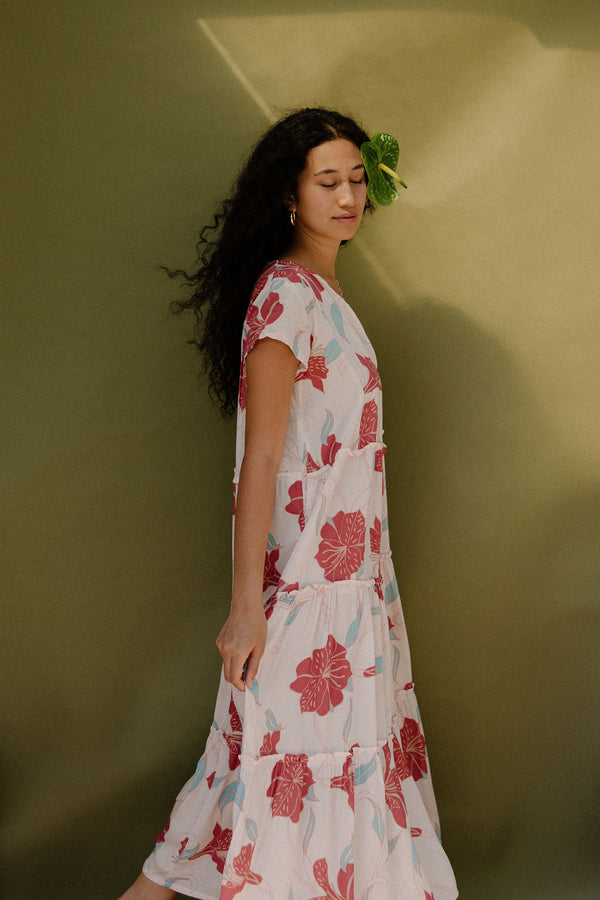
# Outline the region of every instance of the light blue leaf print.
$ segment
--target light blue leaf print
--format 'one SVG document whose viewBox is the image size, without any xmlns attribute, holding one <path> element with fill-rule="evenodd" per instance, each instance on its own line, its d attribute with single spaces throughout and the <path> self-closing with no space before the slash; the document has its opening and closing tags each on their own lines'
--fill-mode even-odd
<svg viewBox="0 0 600 900">
<path fill-rule="evenodd" d="M 255 677 L 253 680 L 252 686 L 248 688 L 252 694 L 257 702 L 259 698 L 259 686 L 258 679 Z"/>
<path fill-rule="evenodd" d="M 245 791 L 242 781 L 238 779 L 237 781 L 229 785 L 222 793 L 219 799 L 218 804 L 221 810 L 230 802 L 234 802 L 237 806 L 241 808 Z"/>
<path fill-rule="evenodd" d="M 354 644 L 357 638 L 360 624 L 362 616 L 362 609 L 359 607 L 357 615 L 349 627 L 348 630 L 345 641 L 345 647 L 348 648 Z"/>
<path fill-rule="evenodd" d="M 214 777 L 213 782 L 213 786 L 217 786 L 222 782 L 228 779 L 228 775 L 218 777 Z"/>
<path fill-rule="evenodd" d="M 397 646 L 393 645 L 393 654 L 394 658 L 393 665 L 393 675 L 394 681 L 396 678 L 400 661 L 400 653 Z"/>
<path fill-rule="evenodd" d="M 344 850 L 340 860 L 340 868 L 345 872 L 348 864 L 354 857 L 353 842 L 351 841 L 349 845 Z"/>
<path fill-rule="evenodd" d="M 379 606 L 372 606 L 371 608 L 371 612 L 373 616 L 376 616 L 381 615 L 381 610 Z"/>
<path fill-rule="evenodd" d="M 272 732 L 277 730 L 279 727 L 274 715 L 270 708 L 266 713 L 266 722 L 268 730 Z"/>
<path fill-rule="evenodd" d="M 303 841 L 303 845 L 304 853 L 306 854 L 310 840 L 314 831 L 315 825 L 315 815 L 313 810 L 311 808 L 310 813 L 309 820 Z"/>
<path fill-rule="evenodd" d="M 298 605 L 292 609 L 285 621 L 283 625 L 288 625 L 292 623 L 300 610 L 300 605 Z"/>
<path fill-rule="evenodd" d="M 327 409 L 327 416 L 321 432 L 321 440 L 322 444 L 327 444 L 327 439 L 332 429 L 333 425 L 333 416 L 331 412 Z"/>
<path fill-rule="evenodd" d="M 389 519 L 386 515 L 383 520 L 382 523 L 382 532 L 389 529 Z"/>
<path fill-rule="evenodd" d="M 193 781 L 189 789 L 192 790 L 200 783 L 204 776 L 206 770 L 207 764 L 207 759 L 204 755 L 200 760 L 197 767 L 193 777 Z"/>
<path fill-rule="evenodd" d="M 398 589 L 397 580 L 395 576 L 393 580 L 388 586 L 385 592 L 384 597 L 386 605 L 390 604 L 394 600 L 398 597 Z"/>
<path fill-rule="evenodd" d="M 254 820 L 250 819 L 245 819 L 246 830 L 251 841 L 256 842 L 258 833 L 257 826 Z"/>
<path fill-rule="evenodd" d="M 374 829 L 380 838 L 382 843 L 384 839 L 384 828 L 383 819 L 380 808 L 371 800 L 370 801 L 375 812 L 374 818 L 372 824 Z"/>
<path fill-rule="evenodd" d="M 372 775 L 376 767 L 376 760 L 372 759 L 369 763 L 359 766 L 354 772 L 354 784 L 355 786 L 363 783 Z"/>
<path fill-rule="evenodd" d="M 314 787 L 315 786 L 311 785 L 308 790 L 305 796 L 305 799 L 312 801 L 316 801 L 316 798 L 314 792 Z"/>
<path fill-rule="evenodd" d="M 419 856 L 417 852 L 414 840 L 412 842 L 412 846 L 413 866 L 416 871 L 421 875 L 421 868 Z"/>
<path fill-rule="evenodd" d="M 268 552 L 277 549 L 278 546 L 272 534 L 270 532 L 268 535 L 266 548 Z"/>
<path fill-rule="evenodd" d="M 343 739 L 345 744 L 347 745 L 352 722 L 352 698 L 350 698 L 349 705 L 349 710 L 344 727 L 343 732 Z"/>
<path fill-rule="evenodd" d="M 276 291 L 285 283 L 285 279 L 280 277 L 277 277 L 272 279 L 271 286 L 272 290 Z"/>
<path fill-rule="evenodd" d="M 373 670 L 373 675 L 381 674 L 383 671 L 383 656 L 378 656 L 375 660 Z"/>
<path fill-rule="evenodd" d="M 392 851 L 395 847 L 399 839 L 400 834 L 399 833 L 396 837 L 388 841 L 388 853 L 391 853 Z"/>
<path fill-rule="evenodd" d="M 331 310 L 331 315 L 334 323 L 339 333 L 345 338 L 343 321 L 341 313 L 337 305 L 332 303 Z"/>
<path fill-rule="evenodd" d="M 327 346 L 324 351 L 324 357 L 326 365 L 330 365 L 339 355 L 341 352 L 341 348 L 337 340 L 333 339 Z"/>
<path fill-rule="evenodd" d="M 352 677 L 351 675 L 344 689 L 345 690 L 349 692 L 353 692 L 353 686 Z"/>
</svg>

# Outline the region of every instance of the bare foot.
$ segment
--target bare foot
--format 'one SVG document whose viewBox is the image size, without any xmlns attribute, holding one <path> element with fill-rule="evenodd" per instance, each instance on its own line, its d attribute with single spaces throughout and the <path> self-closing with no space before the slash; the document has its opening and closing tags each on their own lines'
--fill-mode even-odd
<svg viewBox="0 0 600 900">
<path fill-rule="evenodd" d="M 176 892 L 171 889 L 159 885 L 147 878 L 144 874 L 140 874 L 134 883 L 118 900 L 172 900 L 177 896 Z"/>
</svg>

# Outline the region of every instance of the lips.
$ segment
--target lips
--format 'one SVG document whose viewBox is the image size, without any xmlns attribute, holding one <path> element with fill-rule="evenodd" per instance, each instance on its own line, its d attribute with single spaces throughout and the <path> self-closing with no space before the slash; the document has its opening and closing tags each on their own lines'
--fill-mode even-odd
<svg viewBox="0 0 600 900">
<path fill-rule="evenodd" d="M 345 216 L 341 216 L 333 217 L 338 221 L 347 222 L 351 222 L 355 220 L 357 217 L 356 215 L 343 215 Z"/>
</svg>

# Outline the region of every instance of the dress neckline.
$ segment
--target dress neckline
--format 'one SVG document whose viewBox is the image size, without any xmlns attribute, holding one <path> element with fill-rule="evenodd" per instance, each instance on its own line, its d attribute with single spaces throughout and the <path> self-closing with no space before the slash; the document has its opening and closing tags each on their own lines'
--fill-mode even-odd
<svg viewBox="0 0 600 900">
<path fill-rule="evenodd" d="M 312 270 L 301 264 L 291 260 L 277 258 L 272 261 L 271 265 L 288 265 L 302 270 L 311 276 L 318 279 L 329 291 L 346 303 L 347 302 L 342 293 L 339 292 L 334 289 L 325 278 Z"/>
</svg>

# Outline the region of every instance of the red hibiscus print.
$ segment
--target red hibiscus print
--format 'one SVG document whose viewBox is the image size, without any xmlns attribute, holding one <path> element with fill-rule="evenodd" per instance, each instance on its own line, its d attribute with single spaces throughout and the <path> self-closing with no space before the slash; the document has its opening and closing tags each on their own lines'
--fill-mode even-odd
<svg viewBox="0 0 600 900">
<path fill-rule="evenodd" d="M 374 526 L 370 528 L 370 545 L 371 553 L 378 556 L 380 552 L 381 543 L 382 523 L 376 515 L 374 522 Z"/>
<path fill-rule="evenodd" d="M 435 898 L 433 894 L 429 892 L 426 891 L 425 894 L 424 900 L 435 900 Z"/>
<path fill-rule="evenodd" d="M 241 360 L 240 371 L 238 395 L 238 401 L 240 410 L 245 410 L 247 403 L 247 382 L 245 358 Z"/>
<path fill-rule="evenodd" d="M 342 774 L 331 778 L 330 787 L 344 790 L 347 794 L 350 808 L 354 811 L 354 776 L 352 770 L 353 755 L 351 751 L 347 756 L 342 769 Z M 358 746 L 356 744 L 352 746 Z"/>
<path fill-rule="evenodd" d="M 253 303 L 249 306 L 245 320 L 246 332 L 243 342 L 243 351 L 242 355 L 245 356 L 251 351 L 264 328 L 268 324 L 273 324 L 283 313 L 284 309 L 279 300 L 279 294 L 273 290 L 263 302 L 259 310 L 257 306 Z"/>
<path fill-rule="evenodd" d="M 261 757 L 274 754 L 277 752 L 277 744 L 280 738 L 280 730 L 275 730 L 264 735 L 263 741 L 258 755 Z"/>
<path fill-rule="evenodd" d="M 305 525 L 305 521 L 303 499 L 303 488 L 301 480 L 297 480 L 289 487 L 288 492 L 291 501 L 286 505 L 285 510 L 294 515 L 298 515 L 299 519 L 299 527 L 301 531 L 304 530 Z"/>
<path fill-rule="evenodd" d="M 415 781 L 424 777 L 427 773 L 426 746 L 425 739 L 416 720 L 406 718 L 404 721 L 400 734 L 405 758 L 410 769 L 410 773 Z"/>
<path fill-rule="evenodd" d="M 356 354 L 359 360 L 367 369 L 369 373 L 369 377 L 367 382 L 363 389 L 364 393 L 369 393 L 372 391 L 377 389 L 381 390 L 382 386 L 379 374 L 375 364 L 370 358 L 361 356 L 362 355 Z"/>
<path fill-rule="evenodd" d="M 323 382 L 327 377 L 328 369 L 325 363 L 325 358 L 321 355 L 310 355 L 308 362 L 307 369 L 298 373 L 295 378 L 296 382 L 303 380 L 311 380 L 312 386 L 324 393 L 324 387 Z"/>
<path fill-rule="evenodd" d="M 275 586 L 279 583 L 281 575 L 276 566 L 276 564 L 279 558 L 279 548 L 275 548 L 269 551 L 266 551 L 265 555 L 263 585 L 263 593 L 267 591 L 269 587 Z"/>
<path fill-rule="evenodd" d="M 420 837 L 422 834 L 422 829 L 417 827 L 411 827 L 410 829 L 411 837 L 413 838 Z M 434 900 L 433 895 L 431 895 L 433 899 Z"/>
<path fill-rule="evenodd" d="M 377 410 L 377 405 L 375 400 L 369 400 L 363 407 L 359 429 L 359 438 L 358 449 L 362 449 L 371 443 L 375 442 L 376 436 L 378 417 Z"/>
<path fill-rule="evenodd" d="M 331 433 L 328 437 L 326 442 L 321 445 L 321 458 L 324 466 L 333 465 L 338 452 L 341 448 L 341 443 L 337 441 L 335 435 Z M 323 468 L 314 459 L 310 453 L 307 453 L 307 472 L 313 472 Z"/>
<path fill-rule="evenodd" d="M 179 850 L 178 855 L 180 858 L 185 849 L 189 841 L 189 837 L 187 837 L 181 841 L 180 849 Z"/>
<path fill-rule="evenodd" d="M 324 465 L 333 465 L 338 451 L 341 447 L 341 443 L 337 442 L 336 439 L 335 434 L 330 434 L 327 439 L 326 443 L 322 444 L 321 449 L 321 457 Z"/>
<path fill-rule="evenodd" d="M 213 771 L 207 778 L 207 780 L 208 788 L 211 789 L 213 785 L 215 777 L 216 777 L 216 771 Z"/>
<path fill-rule="evenodd" d="M 256 873 L 252 872 L 250 867 L 254 848 L 254 845 L 249 843 L 242 848 L 239 855 L 233 859 L 233 867 L 236 874 L 240 880 L 235 882 L 228 881 L 221 887 L 220 900 L 231 900 L 237 893 L 243 889 L 246 884 L 259 884 L 262 880 L 262 876 Z"/>
<path fill-rule="evenodd" d="M 240 763 L 239 757 L 241 748 L 242 738 L 242 723 L 232 697 L 229 707 L 231 734 L 224 733 L 224 738 L 229 750 L 229 767 L 231 771 L 235 770 Z"/>
<path fill-rule="evenodd" d="M 162 832 L 157 836 L 156 840 L 156 844 L 158 845 L 165 842 L 166 836 L 170 826 L 170 816 L 166 825 Z"/>
<path fill-rule="evenodd" d="M 251 305 L 257 296 L 258 296 L 265 286 L 275 267 L 272 264 L 264 269 L 256 283 L 252 292 L 250 300 Z"/>
<path fill-rule="evenodd" d="M 392 746 L 395 766 L 399 777 L 402 781 L 411 776 L 411 769 L 403 751 L 399 741 L 394 733 L 392 736 Z"/>
<path fill-rule="evenodd" d="M 210 842 L 201 850 L 199 850 L 189 857 L 190 860 L 195 860 L 205 855 L 209 855 L 215 864 L 219 873 L 223 874 L 227 853 L 231 842 L 232 834 L 232 830 L 228 828 L 222 829 L 219 823 L 216 823 Z"/>
<path fill-rule="evenodd" d="M 313 472 L 318 470 L 321 468 L 318 463 L 314 460 L 310 453 L 307 453 L 307 462 L 306 464 L 307 472 Z"/>
<path fill-rule="evenodd" d="M 275 591 L 268 600 L 266 600 L 264 607 L 264 611 L 266 620 L 268 621 L 272 615 L 275 609 L 277 601 L 277 596 Z"/>
<path fill-rule="evenodd" d="M 325 894 L 318 897 L 312 898 L 312 900 L 354 900 L 354 866 L 352 863 L 348 864 L 346 870 L 340 869 L 337 877 L 338 891 L 329 883 L 328 868 L 327 862 L 325 858 L 317 859 L 313 866 L 313 873 L 316 881 L 320 888 L 324 890 Z"/>
<path fill-rule="evenodd" d="M 386 742 L 383 747 L 385 762 L 385 797 L 386 803 L 391 812 L 394 819 L 399 826 L 403 828 L 407 827 L 406 812 L 406 807 L 399 776 L 394 763 L 392 761 L 392 752 Z"/>
<path fill-rule="evenodd" d="M 293 591 L 297 591 L 299 588 L 299 582 L 293 583 L 286 583 L 281 578 L 277 586 L 277 591 L 280 592 L 289 593 Z"/>
<path fill-rule="evenodd" d="M 296 672 L 299 677 L 289 685 L 291 689 L 301 694 L 300 701 L 301 712 L 315 712 L 322 717 L 343 702 L 343 692 L 352 674 L 350 664 L 347 659 L 345 647 L 337 642 L 330 633 L 325 647 L 314 650 L 311 657 L 305 658 L 296 668 Z"/>
<path fill-rule="evenodd" d="M 344 580 L 359 569 L 364 557 L 365 529 L 365 521 L 363 513 L 359 510 L 351 513 L 338 512 L 332 519 L 328 519 L 321 529 L 321 541 L 315 558 L 323 570 L 325 578 L 330 581 Z"/>
<path fill-rule="evenodd" d="M 282 760 L 278 760 L 272 771 L 271 782 L 267 790 L 267 796 L 272 798 L 271 808 L 272 816 L 278 816 L 289 817 L 293 823 L 298 823 L 300 813 L 303 809 L 303 800 L 314 783 L 313 775 L 307 764 L 308 756 L 304 754 L 295 755 L 291 754 L 285 754 Z"/>
<path fill-rule="evenodd" d="M 374 579 L 374 584 L 376 592 L 380 600 L 384 602 L 383 583 L 383 578 L 381 574 L 378 574 Z"/>
<path fill-rule="evenodd" d="M 378 472 L 383 472 L 383 459 L 385 452 L 385 448 L 381 448 L 375 451 L 374 470 Z"/>
</svg>

